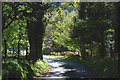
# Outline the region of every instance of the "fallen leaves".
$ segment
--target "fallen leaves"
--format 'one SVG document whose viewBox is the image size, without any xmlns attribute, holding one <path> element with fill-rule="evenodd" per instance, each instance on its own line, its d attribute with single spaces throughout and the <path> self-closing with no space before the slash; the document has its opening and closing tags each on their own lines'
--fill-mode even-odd
<svg viewBox="0 0 120 80">
<path fill-rule="evenodd" d="M 61 5 L 65 5 L 67 3 L 61 3 Z"/>
</svg>

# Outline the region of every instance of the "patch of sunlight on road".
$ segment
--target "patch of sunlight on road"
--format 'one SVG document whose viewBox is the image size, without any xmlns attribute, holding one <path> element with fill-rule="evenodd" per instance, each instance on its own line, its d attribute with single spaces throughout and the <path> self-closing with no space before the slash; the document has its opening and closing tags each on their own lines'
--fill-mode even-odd
<svg viewBox="0 0 120 80">
<path fill-rule="evenodd" d="M 62 78 L 68 78 L 68 76 L 64 75 L 65 73 L 71 71 L 75 71 L 77 69 L 73 69 L 65 68 L 65 65 L 68 65 L 64 62 L 57 61 L 60 59 L 57 58 L 46 58 L 47 60 L 50 64 L 49 64 L 51 67 L 51 69 L 49 73 L 48 72 L 48 76 L 47 74 L 46 77 L 57 78 L 55 77 L 59 78 L 57 77 Z M 54 59 L 54 61 L 52 60 Z M 49 59 L 49 60 L 48 61 L 48 59 Z"/>
<path fill-rule="evenodd" d="M 50 65 L 54 65 L 54 67 L 58 67 L 66 63 L 61 62 L 57 63 L 59 62 L 53 62 L 55 63 L 51 63 Z"/>
<path fill-rule="evenodd" d="M 44 59 L 48 62 L 51 67 L 51 70 L 44 76 L 42 77 L 45 78 L 82 78 L 89 77 L 91 76 L 90 72 L 89 74 L 87 70 L 86 72 L 86 69 L 81 65 L 79 65 L 75 63 L 61 59 L 52 57 L 48 57 L 44 56 Z"/>
</svg>

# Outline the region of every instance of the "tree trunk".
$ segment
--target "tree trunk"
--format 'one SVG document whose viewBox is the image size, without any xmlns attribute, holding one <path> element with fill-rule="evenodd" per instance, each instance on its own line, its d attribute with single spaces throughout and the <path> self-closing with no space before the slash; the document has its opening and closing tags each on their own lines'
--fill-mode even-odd
<svg viewBox="0 0 120 80">
<path fill-rule="evenodd" d="M 15 54 L 15 51 L 13 46 L 13 54 Z"/>
<path fill-rule="evenodd" d="M 20 57 L 20 41 L 19 39 L 18 46 L 18 61 Z"/>
<path fill-rule="evenodd" d="M 28 55 L 28 47 L 26 47 L 26 57 L 25 55 L 26 59 Z"/>
<path fill-rule="evenodd" d="M 117 38 L 118 42 L 117 40 L 118 43 L 118 47 L 117 45 L 118 51 L 118 62 L 120 62 L 120 28 L 120 23 L 119 23 L 117 27 L 117 34 L 118 38 L 117 36 L 118 40 Z M 117 17 L 118 21 L 117 23 L 120 22 L 120 17 L 119 19 L 118 16 L 120 16 L 120 13 L 119 11 Z M 117 6 L 117 10 L 120 10 L 120 2 L 116 3 L 119 4 Z M 117 76 L 120 76 L 120 63 L 119 64 L 118 68 L 119 67 L 118 71 L 119 69 L 119 75 Z M 118 6 L 119 6 L 119 7 L 118 8 Z"/>
<path fill-rule="evenodd" d="M 91 59 L 93 56 L 93 50 L 91 49 L 90 48 L 91 52 Z"/>
<path fill-rule="evenodd" d="M 110 44 L 110 54 L 111 58 L 114 57 L 113 54 L 112 44 Z"/>
<path fill-rule="evenodd" d="M 120 50 L 119 45 L 120 47 L 120 39 L 119 41 L 120 36 L 119 32 L 120 30 L 120 26 L 118 24 L 118 19 L 119 21 L 118 16 L 118 4 L 117 3 L 115 4 L 116 10 L 114 14 L 115 16 L 114 24 L 115 34 L 115 55 L 119 54 L 118 55 L 119 59 L 120 58 L 119 53 L 120 55 L 120 51 L 118 50 Z"/>
<path fill-rule="evenodd" d="M 100 53 L 100 58 L 104 58 L 105 56 L 105 47 L 104 34 L 104 27 L 101 27 L 101 40 Z"/>
<path fill-rule="evenodd" d="M 5 46 L 5 58 L 7 58 L 7 44 L 6 40 L 4 40 Z"/>
<path fill-rule="evenodd" d="M 86 60 L 85 59 L 85 49 L 82 49 L 81 52 L 82 59 Z"/>
<path fill-rule="evenodd" d="M 93 55 L 92 44 L 90 44 L 90 45 L 91 57 L 92 59 Z"/>
<path fill-rule="evenodd" d="M 36 22 L 34 22 L 28 23 L 28 35 L 30 46 L 30 50 L 29 59 L 34 61 L 35 60 L 39 59 L 40 57 L 41 61 L 43 59 L 42 50 L 43 37 L 44 33 L 44 27 L 42 21 L 41 20 L 43 19 L 40 20 Z"/>
<path fill-rule="evenodd" d="M 118 57 L 118 71 L 119 69 L 118 73 L 119 75 L 117 76 L 120 76 L 120 24 L 117 22 L 120 22 L 120 17 L 119 19 L 120 12 L 119 11 L 120 7 L 120 3 L 119 2 L 114 4 L 116 9 L 115 12 L 114 16 L 115 14 L 115 21 L 114 19 L 115 26 L 114 24 L 115 34 L 115 55 L 119 56 Z"/>
</svg>

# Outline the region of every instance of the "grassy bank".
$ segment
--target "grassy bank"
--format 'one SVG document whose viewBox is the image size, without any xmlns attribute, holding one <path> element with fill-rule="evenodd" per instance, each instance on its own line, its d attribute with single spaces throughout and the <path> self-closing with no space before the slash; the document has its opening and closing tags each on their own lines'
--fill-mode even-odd
<svg viewBox="0 0 120 80">
<path fill-rule="evenodd" d="M 95 72 L 99 77 L 104 78 L 118 78 L 119 77 L 118 74 L 118 63 L 117 59 L 112 58 L 98 59 L 94 59 L 84 60 L 77 56 L 53 56 L 47 55 L 47 56 L 59 58 L 68 60 L 73 61 L 78 63 L 82 63 L 84 65 L 88 67 L 94 71 L 95 71 Z"/>
<path fill-rule="evenodd" d="M 38 60 L 33 64 L 24 59 L 21 59 L 18 64 L 18 60 L 16 59 L 7 59 L 3 61 L 2 64 L 2 77 L 5 78 L 32 78 L 34 76 L 42 76 L 42 74 L 48 71 L 49 71 L 50 67 L 48 63 L 44 60 Z"/>
<path fill-rule="evenodd" d="M 104 78 L 118 78 L 119 77 L 118 74 L 118 61 L 116 59 L 112 58 L 107 58 L 103 59 L 92 59 L 88 60 L 84 61 L 86 60 L 81 61 L 82 63 L 91 68 L 101 77 Z"/>
</svg>

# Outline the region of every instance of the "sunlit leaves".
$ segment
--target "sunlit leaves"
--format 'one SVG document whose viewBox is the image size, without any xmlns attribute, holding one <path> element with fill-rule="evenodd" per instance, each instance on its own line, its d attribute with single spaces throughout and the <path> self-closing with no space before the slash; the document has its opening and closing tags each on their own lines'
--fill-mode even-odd
<svg viewBox="0 0 120 80">
<path fill-rule="evenodd" d="M 65 5 L 67 3 L 61 3 L 61 5 Z"/>
<path fill-rule="evenodd" d="M 25 6 L 23 5 L 19 5 L 18 10 L 18 11 L 23 10 L 25 10 Z"/>
<path fill-rule="evenodd" d="M 66 45 L 69 45 L 65 42 L 68 40 L 70 40 L 69 34 L 70 35 L 69 33 L 70 29 L 70 24 L 71 26 L 72 22 L 73 17 L 71 17 L 76 15 L 77 14 L 73 11 L 70 13 L 66 12 L 68 11 L 64 11 L 60 13 L 63 15 L 60 15 L 59 13 L 55 15 L 53 15 L 55 16 L 51 19 L 56 22 L 55 25 L 52 26 L 53 27 L 54 26 L 54 29 L 51 29 L 51 32 L 52 36 L 51 34 L 52 40 L 53 40 L 58 43 L 58 44 L 63 45 L 67 47 L 69 47 Z"/>
<path fill-rule="evenodd" d="M 107 32 L 114 32 L 114 29 L 109 29 L 107 30 L 105 31 Z"/>
</svg>

